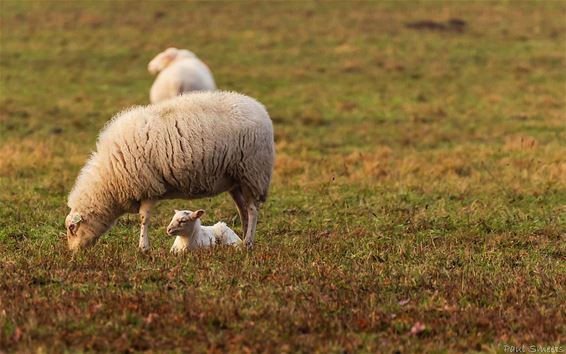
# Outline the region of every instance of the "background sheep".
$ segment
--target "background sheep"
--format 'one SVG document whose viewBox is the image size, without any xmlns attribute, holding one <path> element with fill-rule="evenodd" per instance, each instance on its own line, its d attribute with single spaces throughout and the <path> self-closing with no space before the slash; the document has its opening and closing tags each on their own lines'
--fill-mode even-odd
<svg viewBox="0 0 566 354">
<path fill-rule="evenodd" d="M 101 235 L 108 230 L 118 217 L 127 212 L 139 212 L 141 219 L 139 247 L 143 250 L 149 249 L 149 242 L 147 233 L 151 208 L 158 200 L 177 198 L 193 199 L 213 196 L 228 191 L 237 205 L 244 230 L 246 246 L 252 247 L 260 203 L 266 200 L 274 163 L 274 140 L 271 120 L 264 107 L 252 98 L 234 93 L 216 91 L 192 93 L 156 105 L 134 108 L 117 115 L 100 134 L 97 144 L 97 150 L 83 168 L 69 196 L 68 205 L 71 209 L 66 221 L 69 249 L 74 250 L 94 244 Z"/>
<path fill-rule="evenodd" d="M 238 246 L 243 241 L 223 222 L 219 222 L 211 226 L 202 226 L 200 218 L 204 214 L 204 210 L 198 210 L 194 212 L 187 210 L 179 211 L 175 209 L 175 214 L 167 228 L 167 233 L 173 236 L 177 236 L 170 251 L 175 253 L 184 251 L 188 249 L 195 249 L 201 247 L 211 247 L 217 244 Z"/>
<path fill-rule="evenodd" d="M 212 74 L 207 65 L 202 62 L 195 54 L 185 49 L 169 48 L 158 54 L 148 65 L 148 70 L 151 74 L 155 74 L 159 73 L 152 86 L 150 92 L 150 102 L 154 103 L 169 99 L 189 91 L 206 91 L 215 90 L 216 86 Z"/>
</svg>

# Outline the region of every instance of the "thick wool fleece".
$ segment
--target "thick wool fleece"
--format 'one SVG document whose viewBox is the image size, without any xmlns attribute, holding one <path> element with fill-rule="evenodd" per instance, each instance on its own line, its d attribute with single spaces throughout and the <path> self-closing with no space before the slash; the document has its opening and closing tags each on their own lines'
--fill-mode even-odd
<svg viewBox="0 0 566 354">
<path fill-rule="evenodd" d="M 96 237 L 105 232 L 116 218 L 126 212 L 137 212 L 141 201 L 174 198 L 193 199 L 212 196 L 238 187 L 251 199 L 258 203 L 266 201 L 274 162 L 274 145 L 272 123 L 264 107 L 254 99 L 237 93 L 214 91 L 190 93 L 158 104 L 130 109 L 117 115 L 100 134 L 97 144 L 97 150 L 82 169 L 68 200 L 68 205 L 72 212 L 80 214 L 85 221 L 96 219 L 101 226 L 94 231 Z"/>
<path fill-rule="evenodd" d="M 150 90 L 150 102 L 155 103 L 160 102 L 190 91 L 210 91 L 216 89 L 214 78 L 208 66 L 191 52 L 187 50 L 180 50 L 173 48 L 169 48 L 168 50 L 161 53 L 151 61 L 149 69 L 152 71 L 160 71 Z"/>
</svg>

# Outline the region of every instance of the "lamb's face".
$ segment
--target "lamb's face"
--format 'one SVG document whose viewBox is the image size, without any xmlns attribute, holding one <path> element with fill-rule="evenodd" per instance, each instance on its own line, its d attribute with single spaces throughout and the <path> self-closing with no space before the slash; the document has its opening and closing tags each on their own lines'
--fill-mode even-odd
<svg viewBox="0 0 566 354">
<path fill-rule="evenodd" d="M 161 71 L 165 68 L 178 56 L 179 50 L 175 48 L 169 48 L 164 51 L 160 53 L 149 62 L 148 67 L 148 71 L 152 74 L 156 74 Z"/>
<path fill-rule="evenodd" d="M 204 210 L 198 210 L 194 212 L 188 210 L 178 211 L 176 210 L 174 215 L 167 229 L 167 235 L 177 236 L 181 235 L 188 236 L 192 235 L 195 225 L 196 221 L 204 214 Z"/>
<path fill-rule="evenodd" d="M 105 230 L 106 228 L 94 218 L 84 218 L 77 212 L 72 211 L 67 217 L 65 223 L 67 231 L 67 240 L 69 249 L 74 252 L 93 246 Z"/>
</svg>

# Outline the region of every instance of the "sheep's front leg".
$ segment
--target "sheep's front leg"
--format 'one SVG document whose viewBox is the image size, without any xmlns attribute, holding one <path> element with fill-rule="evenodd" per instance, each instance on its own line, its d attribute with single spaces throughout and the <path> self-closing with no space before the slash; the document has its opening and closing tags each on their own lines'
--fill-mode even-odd
<svg viewBox="0 0 566 354">
<path fill-rule="evenodd" d="M 244 241 L 244 244 L 249 251 L 253 248 L 253 244 L 258 216 L 259 210 L 253 202 L 247 206 L 248 222 L 246 233 Z"/>
<path fill-rule="evenodd" d="M 150 211 L 155 202 L 149 200 L 145 200 L 141 202 L 139 211 L 141 222 L 141 226 L 139 242 L 139 249 L 143 252 L 147 252 L 150 248 L 148 235 L 148 231 L 150 220 Z"/>
</svg>

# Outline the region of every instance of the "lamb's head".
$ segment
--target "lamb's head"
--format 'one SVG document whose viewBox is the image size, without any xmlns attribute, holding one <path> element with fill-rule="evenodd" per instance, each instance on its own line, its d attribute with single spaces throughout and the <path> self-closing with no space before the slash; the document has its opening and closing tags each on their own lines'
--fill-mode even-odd
<svg viewBox="0 0 566 354">
<path fill-rule="evenodd" d="M 199 222 L 200 217 L 204 214 L 204 210 L 198 210 L 193 212 L 188 210 L 183 210 L 181 211 L 175 210 L 175 214 L 172 219 L 167 229 L 167 235 L 177 236 L 181 235 L 186 236 L 190 236 L 193 234 L 196 223 Z"/>
<path fill-rule="evenodd" d="M 184 49 L 179 49 L 177 54 L 177 58 L 195 58 L 196 56 L 194 53 L 188 50 Z"/>
<path fill-rule="evenodd" d="M 164 69 L 175 59 L 176 59 L 179 54 L 180 50 L 176 48 L 171 47 L 160 53 L 151 60 L 148 65 L 148 71 L 152 74 L 156 74 Z"/>
<path fill-rule="evenodd" d="M 71 210 L 65 221 L 65 225 L 67 230 L 67 240 L 69 249 L 74 252 L 87 248 L 94 245 L 101 235 L 105 233 L 110 227 L 112 225 L 101 220 L 104 218 L 98 218 L 94 215 L 83 215 L 77 211 Z"/>
</svg>

